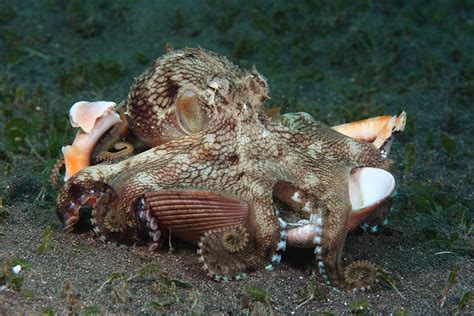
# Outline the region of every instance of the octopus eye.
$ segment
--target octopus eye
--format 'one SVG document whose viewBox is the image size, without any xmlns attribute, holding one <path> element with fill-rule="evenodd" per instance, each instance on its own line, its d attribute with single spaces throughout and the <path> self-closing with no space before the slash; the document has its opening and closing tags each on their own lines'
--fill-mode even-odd
<svg viewBox="0 0 474 316">
<path fill-rule="evenodd" d="M 187 134 L 194 134 L 204 130 L 208 123 L 208 119 L 206 113 L 200 106 L 198 101 L 198 97 L 196 93 L 190 90 L 183 93 L 178 99 L 176 109 L 177 120 L 179 124 L 183 131 Z"/>
</svg>

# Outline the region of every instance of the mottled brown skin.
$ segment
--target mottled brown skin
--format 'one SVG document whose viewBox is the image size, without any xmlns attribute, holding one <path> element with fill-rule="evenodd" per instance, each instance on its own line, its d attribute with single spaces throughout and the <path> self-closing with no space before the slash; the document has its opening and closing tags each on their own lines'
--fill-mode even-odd
<svg viewBox="0 0 474 316">
<path fill-rule="evenodd" d="M 322 276 L 340 287 L 359 286 L 350 283 L 341 266 L 340 259 L 344 244 L 351 210 L 347 182 L 351 170 L 357 167 L 386 167 L 386 162 L 374 146 L 345 136 L 303 114 L 288 115 L 279 123 L 272 122 L 263 109 L 269 93 L 267 82 L 256 70 L 242 71 L 224 58 L 203 49 L 186 49 L 170 52 L 161 58 L 137 80 L 127 99 L 128 119 L 132 133 L 153 148 L 117 163 L 88 167 L 68 180 L 58 197 L 57 212 L 70 232 L 79 221 L 81 204 L 88 203 L 95 207 L 92 222 L 101 238 L 122 243 L 150 243 L 155 249 L 161 233 L 166 234 L 170 227 L 155 227 L 154 211 L 150 203 L 154 193 L 163 190 L 192 190 L 207 191 L 244 202 L 250 207 L 240 224 L 202 232 L 198 245 L 199 260 L 215 279 L 242 278 L 245 272 L 264 267 L 270 269 L 272 263 L 279 263 L 279 253 L 285 249 L 285 229 L 273 206 L 274 199 L 285 201 L 297 191 L 302 199 L 288 203 L 288 207 L 312 220 L 322 219 L 320 248 L 314 250 Z M 182 95 L 192 95 L 194 104 L 190 111 L 183 114 L 180 110 Z M 198 119 L 183 123 L 182 117 Z"/>
</svg>

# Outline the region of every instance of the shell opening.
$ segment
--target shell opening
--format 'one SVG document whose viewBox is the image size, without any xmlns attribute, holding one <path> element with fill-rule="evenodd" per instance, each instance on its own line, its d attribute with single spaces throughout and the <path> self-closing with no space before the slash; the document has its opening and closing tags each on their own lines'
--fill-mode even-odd
<svg viewBox="0 0 474 316">
<path fill-rule="evenodd" d="M 387 198 L 391 196 L 395 188 L 395 179 L 392 174 L 382 169 L 367 167 L 362 168 L 357 168 L 352 171 L 348 181 L 350 201 L 354 212 L 364 210 L 378 204 Z"/>
</svg>

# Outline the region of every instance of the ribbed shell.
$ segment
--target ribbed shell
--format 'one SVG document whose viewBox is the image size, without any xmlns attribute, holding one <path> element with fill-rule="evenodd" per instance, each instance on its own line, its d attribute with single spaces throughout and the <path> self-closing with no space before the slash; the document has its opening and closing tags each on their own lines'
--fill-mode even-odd
<svg viewBox="0 0 474 316">
<path fill-rule="evenodd" d="M 247 203 L 236 199 L 210 192 L 205 191 L 183 190 L 159 190 L 161 191 L 150 192 L 145 194 L 145 198 L 151 217 L 157 218 L 159 229 L 167 231 L 171 231 L 172 235 L 191 243 L 197 243 L 204 232 L 221 228 L 240 225 L 248 213 L 249 207 Z"/>
</svg>

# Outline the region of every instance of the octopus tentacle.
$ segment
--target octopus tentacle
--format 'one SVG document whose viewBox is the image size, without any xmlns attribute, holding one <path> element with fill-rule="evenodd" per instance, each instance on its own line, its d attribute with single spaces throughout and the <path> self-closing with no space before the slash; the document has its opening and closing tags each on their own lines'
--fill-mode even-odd
<svg viewBox="0 0 474 316">
<path fill-rule="evenodd" d="M 133 146 L 121 140 L 128 136 L 128 123 L 123 106 L 118 111 L 120 118 L 121 122 L 118 123 L 112 126 L 110 130 L 106 131 L 102 131 L 103 133 L 99 138 L 97 142 L 94 146 L 93 150 L 91 150 L 91 160 L 95 163 L 106 160 L 109 160 L 117 161 L 130 155 L 133 153 Z M 109 159 L 109 155 L 106 153 L 116 154 L 119 156 L 114 158 L 115 154 Z M 114 148 L 120 151 L 116 152 L 111 152 L 109 151 Z M 123 104 L 122 102 L 119 106 Z M 118 148 L 116 147 L 118 144 Z M 122 150 L 126 150 L 125 152 Z"/>
<path fill-rule="evenodd" d="M 198 244 L 198 248 L 197 252 L 199 261 L 202 263 L 203 270 L 208 272 L 208 275 L 216 281 L 238 280 L 246 277 L 248 271 L 252 271 L 258 267 L 254 262 L 255 258 L 251 258 L 256 251 L 254 243 L 250 240 L 250 235 L 247 229 L 243 226 L 237 227 L 229 227 L 213 231 L 206 232 Z M 271 271 L 274 264 L 278 264 L 281 259 L 281 255 L 275 252 L 271 258 L 271 262 L 265 266 L 265 269 Z M 286 247 L 286 234 L 283 229 L 281 235 L 281 240 L 275 250 L 283 252 Z"/>
<path fill-rule="evenodd" d="M 325 282 L 329 284 L 331 282 L 342 287 L 345 283 L 343 272 L 341 265 L 341 257 L 348 230 L 347 225 L 351 208 L 349 204 L 335 194 L 331 194 L 330 197 L 322 201 L 324 207 L 318 207 L 310 208 L 310 225 L 313 229 L 314 233 L 313 241 L 314 245 L 314 253 L 319 271 Z M 335 226 L 334 223 L 341 223 Z"/>
<path fill-rule="evenodd" d="M 117 150 L 118 151 L 112 152 L 109 150 L 105 151 L 101 151 L 95 158 L 96 160 L 101 161 L 115 162 L 126 158 L 133 154 L 134 149 L 132 145 L 130 143 L 119 141 L 121 142 L 118 142 L 113 145 L 113 149 Z"/>
<path fill-rule="evenodd" d="M 287 224 L 281 217 L 278 218 L 280 225 L 281 229 L 280 236 L 281 238 L 277 245 L 277 246 L 276 250 L 277 254 L 273 255 L 272 260 L 273 263 L 279 264 L 281 259 L 281 253 L 282 253 L 286 250 L 287 242 L 287 234 L 286 230 L 288 225 Z"/>
<path fill-rule="evenodd" d="M 255 250 L 248 258 L 250 269 L 256 269 L 264 265 L 266 270 L 271 271 L 274 264 L 280 264 L 281 256 L 278 252 L 284 251 L 286 247 L 286 226 L 284 222 L 279 220 L 276 213 L 279 212 L 273 206 L 273 199 L 271 195 L 274 185 L 261 180 L 252 179 L 252 184 L 249 188 L 254 198 L 252 205 L 253 211 L 249 213 L 246 224 L 251 236 L 254 236 L 255 242 Z"/>
<path fill-rule="evenodd" d="M 67 208 L 63 208 L 60 218 L 62 218 L 64 225 L 64 232 L 69 233 L 73 232 L 76 228 L 81 229 L 86 225 L 80 223 L 83 218 L 81 215 L 81 211 L 85 205 L 94 208 L 97 200 L 100 195 L 91 190 L 92 191 L 86 192 L 73 201 L 71 201 Z"/>
<path fill-rule="evenodd" d="M 341 264 L 341 257 L 349 225 L 352 208 L 349 198 L 349 189 L 348 182 L 350 169 L 345 167 L 332 168 L 331 178 L 323 178 L 326 174 L 327 162 L 322 158 L 315 164 L 310 156 L 308 160 L 291 167 L 295 175 L 296 182 L 281 187 L 278 193 L 290 206 L 297 209 L 298 217 L 305 219 L 303 223 L 288 232 L 288 240 L 290 245 L 313 248 L 317 267 L 320 274 L 326 283 L 332 283 L 337 286 L 345 286 L 344 274 Z"/>
<path fill-rule="evenodd" d="M 353 214 L 353 207 L 350 201 L 350 187 L 348 182 L 351 176 L 349 169 L 341 168 L 334 176 L 334 180 L 327 179 L 323 184 L 315 185 L 318 181 L 311 183 L 304 182 L 289 188 L 295 191 L 287 203 L 293 207 L 298 207 L 307 219 L 304 224 L 289 231 L 289 244 L 304 247 L 314 247 L 314 253 L 316 260 L 316 264 L 320 274 L 326 283 L 348 289 L 356 288 L 365 289 L 375 282 L 375 278 L 369 276 L 369 271 L 377 271 L 371 267 L 375 266 L 366 262 L 363 264 L 355 263 L 344 270 L 341 265 L 341 257 L 347 233 L 352 226 L 351 222 L 357 222 L 359 214 Z M 310 166 L 301 164 L 299 172 L 311 170 Z M 280 194 L 285 191 L 280 188 Z M 325 164 L 320 161 L 320 166 Z M 299 167 L 294 167 L 297 172 Z M 305 188 L 294 190 L 298 187 Z"/>
<path fill-rule="evenodd" d="M 309 113 L 290 113 L 283 116 L 282 120 L 282 124 L 296 131 L 304 133 L 306 137 L 309 137 L 309 143 L 302 148 L 309 157 L 314 157 L 322 153 L 340 161 L 348 161 L 363 166 L 381 167 L 387 169 L 390 163 L 380 155 L 378 148 L 372 144 L 358 139 L 352 138 L 340 133 L 326 125 L 317 121 Z M 324 135 L 324 139 L 321 139 L 321 135 Z"/>
<path fill-rule="evenodd" d="M 252 250 L 252 244 L 249 240 L 249 234 L 247 230 L 243 225 L 239 227 L 229 227 L 207 232 L 202 236 L 197 249 L 198 258 L 202 265 L 203 270 L 207 272 L 210 277 L 217 281 L 227 281 L 233 279 L 238 280 L 247 277 L 248 264 L 246 259 L 248 252 Z"/>
<path fill-rule="evenodd" d="M 393 116 L 389 115 L 374 117 L 331 127 L 334 130 L 340 133 L 355 139 L 368 142 L 378 149 L 383 157 L 386 158 L 388 154 L 395 135 L 403 131 L 406 124 L 406 114 L 404 111 L 397 116 Z M 280 122 L 284 125 L 292 129 L 303 131 L 309 129 L 315 124 L 320 124 L 310 114 L 302 112 L 296 113 L 288 113 L 280 116 Z"/>
<path fill-rule="evenodd" d="M 240 227 L 235 229 L 231 229 L 224 232 L 221 237 L 222 239 L 221 243 L 225 250 L 231 253 L 240 252 L 244 249 L 248 242 L 249 237 L 248 233 L 244 227 Z"/>
<path fill-rule="evenodd" d="M 352 262 L 349 266 L 347 266 L 344 272 L 345 286 L 348 289 L 365 291 L 371 289 L 372 285 L 378 282 L 378 277 L 380 272 L 380 268 L 373 263 L 369 261 L 364 260 L 362 261 L 356 261 Z"/>
<path fill-rule="evenodd" d="M 61 169 L 65 167 L 65 163 L 64 159 L 60 158 L 55 162 L 50 172 L 50 180 L 51 184 L 55 186 L 59 186 L 60 181 L 58 179 L 59 174 L 61 170 Z"/>
<path fill-rule="evenodd" d="M 123 209 L 127 207 L 122 205 L 121 206 L 119 198 L 116 193 L 112 188 L 108 188 L 101 196 L 94 207 L 91 221 L 94 226 L 94 231 L 102 241 L 111 241 L 123 244 L 140 243 L 140 237 L 144 235 L 145 223 L 137 219 L 137 216 L 132 212 L 127 212 Z M 139 223 L 133 226 L 132 223 Z"/>
<path fill-rule="evenodd" d="M 94 230 L 100 239 L 123 244 L 140 244 L 151 241 L 150 247 L 157 248 L 152 244 L 159 241 L 161 234 L 157 226 L 156 219 L 152 218 L 144 196 L 146 192 L 158 189 L 157 186 L 143 180 L 143 174 L 139 173 L 136 176 L 120 186 L 120 193 L 110 187 L 101 197 L 96 204 L 94 211 Z"/>
<path fill-rule="evenodd" d="M 273 270 L 273 264 L 278 264 L 281 258 L 277 251 L 283 251 L 286 247 L 286 233 L 285 229 L 286 225 L 280 222 L 275 215 L 270 198 L 261 197 L 261 199 L 252 203 L 253 212 L 249 212 L 249 215 L 242 225 L 238 227 L 229 227 L 217 230 L 206 232 L 199 243 L 198 253 L 204 269 L 216 280 L 240 279 L 248 272 L 263 267 L 268 270 Z M 261 189 L 257 181 L 252 188 L 258 191 L 257 185 Z"/>
<path fill-rule="evenodd" d="M 145 225 L 148 230 L 148 234 L 150 241 L 148 249 L 152 252 L 162 247 L 164 239 L 163 238 L 163 234 L 159 227 L 157 219 L 153 215 L 147 202 L 145 196 L 141 196 L 135 203 L 135 209 L 138 216 L 145 224 Z"/>
<path fill-rule="evenodd" d="M 76 228 L 81 229 L 90 225 L 89 216 L 83 216 L 81 219 L 81 214 L 90 215 L 83 211 L 83 206 L 87 205 L 94 208 L 97 201 L 106 190 L 110 187 L 108 183 L 108 177 L 116 171 L 117 165 L 108 165 L 106 169 L 99 166 L 93 166 L 82 170 L 73 176 L 65 183 L 58 196 L 57 201 L 56 212 L 59 218 L 65 225 L 65 232 L 71 232 Z"/>
<path fill-rule="evenodd" d="M 64 231 L 68 233 L 72 232 L 76 228 L 81 229 L 90 224 L 89 219 L 81 217 L 83 206 L 88 206 L 94 208 L 97 201 L 105 190 L 107 189 L 107 185 L 103 182 L 97 181 L 81 181 L 77 182 L 73 179 L 72 181 L 68 181 L 62 190 L 59 196 L 56 211 L 59 218 L 64 224 Z"/>
<path fill-rule="evenodd" d="M 293 224 L 288 233 L 288 242 L 290 246 L 313 248 L 316 261 L 316 265 L 321 276 L 326 284 L 344 285 L 344 277 L 343 270 L 340 263 L 340 259 L 348 229 L 347 224 L 349 222 L 350 206 L 346 205 L 341 200 L 335 193 L 328 193 L 324 199 L 316 199 L 302 190 L 296 190 L 292 196 L 292 207 L 299 206 L 299 212 L 303 213 L 305 219 Z"/>
</svg>

